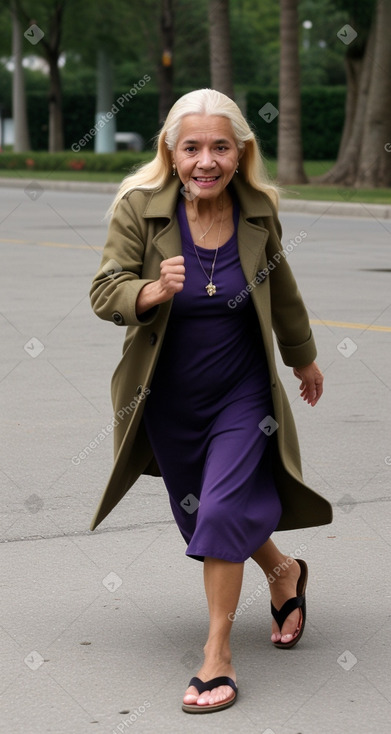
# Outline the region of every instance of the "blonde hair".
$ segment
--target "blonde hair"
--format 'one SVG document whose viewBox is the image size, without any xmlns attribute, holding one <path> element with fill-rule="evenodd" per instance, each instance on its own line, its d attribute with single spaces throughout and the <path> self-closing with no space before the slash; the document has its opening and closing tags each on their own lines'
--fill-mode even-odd
<svg viewBox="0 0 391 734">
<path fill-rule="evenodd" d="M 121 199 L 133 189 L 147 189 L 153 191 L 161 189 L 172 174 L 172 160 L 171 153 L 175 148 L 183 117 L 196 114 L 205 115 L 215 115 L 228 118 L 231 123 L 234 137 L 241 155 L 240 160 L 240 171 L 242 178 L 255 189 L 267 194 L 274 204 L 278 204 L 278 188 L 270 183 L 257 139 L 236 103 L 232 99 L 218 91 L 208 88 L 193 91 L 184 95 L 177 100 L 170 110 L 157 138 L 157 154 L 153 160 L 141 166 L 123 180 L 108 213 L 112 214 Z"/>
</svg>

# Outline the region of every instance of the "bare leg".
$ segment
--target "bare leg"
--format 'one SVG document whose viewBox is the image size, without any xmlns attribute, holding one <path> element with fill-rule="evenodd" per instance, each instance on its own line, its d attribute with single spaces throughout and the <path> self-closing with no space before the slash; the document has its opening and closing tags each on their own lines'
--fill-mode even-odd
<svg viewBox="0 0 391 734">
<path fill-rule="evenodd" d="M 205 661 L 197 675 L 204 682 L 218 676 L 225 675 L 235 680 L 235 672 L 231 662 L 230 635 L 233 616 L 238 604 L 242 584 L 244 563 L 233 563 L 210 557 L 204 557 L 204 581 L 208 604 L 210 621 L 208 640 L 204 648 Z M 228 686 L 221 686 L 210 692 L 206 691 L 200 695 L 194 686 L 187 688 L 184 698 L 184 703 L 191 704 L 207 705 L 221 702 L 232 697 L 232 688 Z"/>
<path fill-rule="evenodd" d="M 268 579 L 272 601 L 276 609 L 280 609 L 286 600 L 296 595 L 297 582 L 300 576 L 300 565 L 290 557 L 282 554 L 270 538 L 251 556 L 256 562 L 261 567 Z M 276 642 L 280 641 L 284 643 L 289 642 L 297 631 L 301 620 L 301 613 L 299 609 L 295 609 L 287 618 L 280 633 L 278 626 L 274 619 L 272 622 L 272 634 L 271 638 L 272 642 Z"/>
</svg>

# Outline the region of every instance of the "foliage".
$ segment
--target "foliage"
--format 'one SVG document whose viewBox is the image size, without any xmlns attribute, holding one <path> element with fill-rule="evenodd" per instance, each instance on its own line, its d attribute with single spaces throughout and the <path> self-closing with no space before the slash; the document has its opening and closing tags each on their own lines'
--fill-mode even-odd
<svg viewBox="0 0 391 734">
<path fill-rule="evenodd" d="M 0 153 L 0 170 L 21 170 L 55 172 L 60 171 L 82 171 L 121 172 L 124 176 L 135 166 L 151 159 L 151 153 L 120 152 L 109 154 L 96 154 L 91 152 L 75 153 L 69 152 L 59 153 L 35 152 L 21 153 Z"/>
<path fill-rule="evenodd" d="M 139 4 L 121 0 L 86 0 L 82 3 L 75 0 L 62 0 L 64 7 L 61 48 L 66 54 L 66 62 L 61 72 L 64 90 L 91 93 L 95 92 L 95 68 L 97 48 L 104 44 L 114 63 L 116 87 L 129 86 L 146 73 L 150 74 L 157 90 L 156 71 L 160 53 L 158 27 L 160 15 L 160 0 L 143 0 L 141 13 Z M 230 0 L 234 81 L 238 90 L 251 86 L 277 87 L 279 68 L 279 4 L 274 0 Z M 367 18 L 369 11 L 362 9 L 365 4 L 372 6 L 374 0 L 300 0 L 300 20 L 311 19 L 313 26 L 310 32 L 301 29 L 301 50 L 302 82 L 307 86 L 322 84 L 344 84 L 343 60 L 346 48 L 335 35 L 338 28 L 350 18 L 350 6 L 357 6 L 361 13 L 360 18 Z M 176 89 L 210 86 L 207 11 L 207 0 L 177 0 L 174 4 L 176 35 L 174 45 L 174 85 Z M 48 35 L 50 13 L 60 0 L 19 0 L 26 16 L 35 21 Z M 0 0 L 0 42 L 3 56 L 9 58 L 11 29 L 8 3 Z M 25 54 L 43 54 L 43 49 L 40 43 L 32 47 L 26 39 L 24 46 Z M 7 76 L 0 80 L 0 98 L 7 94 L 5 86 Z M 40 83 L 37 71 L 36 82 L 41 90 L 47 78 L 42 73 Z M 28 81 L 28 92 L 33 91 L 33 78 Z M 306 40 L 310 40 L 309 48 L 304 48 Z"/>
<path fill-rule="evenodd" d="M 115 99 L 114 103 L 119 111 L 115 116 L 117 132 L 137 132 L 142 135 L 147 147 L 152 147 L 152 141 L 159 127 L 158 118 L 158 93 L 144 90 L 135 95 L 121 107 L 119 103 L 116 103 L 123 93 L 129 90 L 129 86 L 115 92 Z M 88 136 L 89 131 L 94 130 L 95 118 L 95 94 L 85 94 L 63 93 L 63 105 L 65 125 L 65 149 L 69 149 L 86 135 L 89 139 L 83 150 L 93 149 L 94 141 L 94 132 Z M 28 99 L 28 111 L 30 127 L 31 144 L 34 150 L 43 150 L 47 148 L 47 96 L 40 94 L 29 94 Z"/>
<path fill-rule="evenodd" d="M 302 122 L 304 157 L 313 160 L 336 158 L 344 117 L 345 87 L 313 87 L 302 89 Z M 159 129 L 158 116 L 158 93 L 145 89 L 130 100 L 116 115 L 117 130 L 125 132 L 130 131 L 138 132 L 143 136 L 146 148 L 152 148 L 154 138 Z M 266 157 L 275 158 L 277 149 L 277 118 L 267 124 L 257 112 L 267 102 L 271 102 L 278 110 L 278 90 L 274 88 L 250 89 L 247 95 L 247 118 L 258 137 Z M 74 94 L 64 93 L 65 145 L 68 149 L 93 128 L 95 111 L 95 96 L 91 94 Z M 32 145 L 35 150 L 44 150 L 47 145 L 47 94 L 30 94 L 28 98 L 30 127 Z M 93 150 L 93 137 L 82 150 Z M 126 89 L 122 88 L 115 96 L 117 100 Z M 189 89 L 176 90 L 177 97 Z"/>
<path fill-rule="evenodd" d="M 304 159 L 317 160 L 335 158 L 338 152 L 339 142 L 344 120 L 345 97 L 346 91 L 344 87 L 311 87 L 302 89 L 301 99 L 302 107 L 302 130 Z M 262 91 L 252 90 L 247 94 L 247 117 L 261 144 L 262 150 L 267 157 L 276 157 L 277 149 L 277 134 L 278 116 L 270 122 L 264 121 L 258 112 L 268 101 L 278 109 L 278 89 L 263 89 Z"/>
</svg>

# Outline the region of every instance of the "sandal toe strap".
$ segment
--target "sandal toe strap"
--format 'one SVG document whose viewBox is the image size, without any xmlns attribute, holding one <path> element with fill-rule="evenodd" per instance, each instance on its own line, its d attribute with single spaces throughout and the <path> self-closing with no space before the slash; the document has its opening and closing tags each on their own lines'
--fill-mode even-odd
<svg viewBox="0 0 391 734">
<path fill-rule="evenodd" d="M 304 615 L 305 609 L 305 596 L 303 595 L 301 596 L 293 597 L 284 603 L 280 610 L 277 610 L 271 602 L 271 610 L 272 614 L 278 625 L 281 630 L 284 623 L 286 619 L 294 610 L 301 607 Z"/>
<path fill-rule="evenodd" d="M 226 676 L 220 676 L 205 682 L 201 681 L 198 677 L 193 677 L 190 681 L 189 686 L 195 686 L 199 693 L 200 694 L 208 690 L 208 691 L 223 685 L 229 685 L 237 694 L 237 687 L 235 682 L 230 677 Z"/>
</svg>

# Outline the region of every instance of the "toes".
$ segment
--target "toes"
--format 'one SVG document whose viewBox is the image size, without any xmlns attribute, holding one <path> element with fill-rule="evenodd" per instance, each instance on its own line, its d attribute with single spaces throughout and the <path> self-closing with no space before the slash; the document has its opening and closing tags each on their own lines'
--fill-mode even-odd
<svg viewBox="0 0 391 734">
<path fill-rule="evenodd" d="M 291 613 L 287 618 L 284 623 L 282 630 L 279 630 L 278 626 L 273 621 L 271 640 L 274 644 L 279 642 L 286 643 L 291 642 L 298 634 L 301 628 L 303 618 L 301 610 L 299 609 Z"/>
<path fill-rule="evenodd" d="M 195 687 L 191 686 L 186 690 L 183 701 L 186 704 L 194 704 L 196 703 L 198 698 L 199 698 L 199 693 Z"/>
<path fill-rule="evenodd" d="M 220 703 L 233 697 L 233 689 L 229 686 L 221 686 L 210 691 L 205 691 L 201 694 L 194 695 L 191 693 L 186 692 L 184 698 L 184 703 L 191 704 L 195 704 L 202 706 L 206 706 Z M 188 691 L 193 691 L 195 687 L 191 687 Z"/>
<path fill-rule="evenodd" d="M 297 619 L 297 613 L 292 613 L 291 617 L 292 618 L 288 617 L 285 623 L 281 632 L 281 642 L 285 643 L 290 641 L 297 636 L 300 630 L 302 622 L 302 615 L 299 609 L 299 618 Z"/>
<path fill-rule="evenodd" d="M 207 705 L 211 703 L 210 698 L 210 691 L 204 691 L 197 699 L 197 705 Z"/>
<path fill-rule="evenodd" d="M 221 686 L 211 691 L 211 695 L 209 699 L 209 704 L 221 703 L 222 702 L 227 701 L 233 697 L 234 693 L 233 689 L 229 686 Z"/>
</svg>

